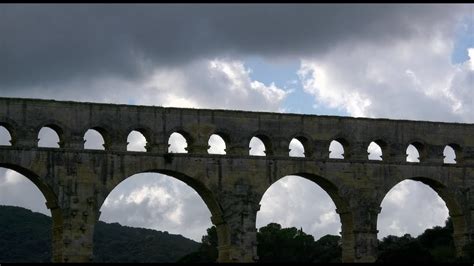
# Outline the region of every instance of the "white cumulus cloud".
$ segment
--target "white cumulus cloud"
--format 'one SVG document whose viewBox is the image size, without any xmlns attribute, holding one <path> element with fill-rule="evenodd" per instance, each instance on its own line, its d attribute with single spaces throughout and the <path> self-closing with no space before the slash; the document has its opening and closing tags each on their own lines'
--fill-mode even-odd
<svg viewBox="0 0 474 266">
<path fill-rule="evenodd" d="M 350 45 L 336 47 L 327 54 L 317 57 L 302 59 L 300 69 L 298 73 L 305 91 L 314 96 L 317 103 L 343 110 L 352 116 L 377 117 L 425 120 L 470 122 L 474 121 L 474 116 L 471 111 L 474 100 L 472 92 L 473 85 L 472 52 L 470 60 L 461 64 L 452 64 L 451 57 L 453 43 L 451 39 L 436 35 L 392 42 L 382 46 L 377 46 L 365 43 L 354 43 Z"/>
<path fill-rule="evenodd" d="M 340 109 L 353 116 L 382 118 L 470 122 L 474 122 L 474 115 L 472 111 L 474 100 L 472 89 L 474 89 L 473 49 L 469 49 L 469 61 L 457 64 L 450 61 L 454 46 L 452 32 L 433 28 L 426 29 L 424 33 L 408 39 L 395 39 L 382 45 L 369 42 L 353 42 L 336 46 L 324 55 L 302 58 L 298 75 L 305 91 L 314 97 L 316 104 Z M 402 235 L 407 232 L 416 236 L 433 225 L 443 225 L 448 215 L 447 207 L 435 192 L 426 186 L 408 182 L 397 185 L 387 196 L 382 204 L 383 210 L 379 217 L 379 238 L 391 234 Z M 411 146 L 407 150 L 409 162 L 417 161 L 417 150 Z M 454 157 L 447 151 L 447 157 Z"/>
</svg>

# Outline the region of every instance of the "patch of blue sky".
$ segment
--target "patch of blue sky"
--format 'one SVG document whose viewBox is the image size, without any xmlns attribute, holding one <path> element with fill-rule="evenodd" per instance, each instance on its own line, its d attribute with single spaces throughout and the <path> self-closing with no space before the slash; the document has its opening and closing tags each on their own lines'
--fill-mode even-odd
<svg viewBox="0 0 474 266">
<path fill-rule="evenodd" d="M 291 61 L 287 60 L 283 61 L 268 61 L 261 57 L 253 56 L 244 59 L 246 68 L 251 70 L 250 74 L 249 74 L 252 80 L 257 80 L 267 85 L 273 83 L 280 88 L 290 92 L 285 99 L 282 105 L 282 109 L 287 113 L 311 114 L 322 115 L 329 115 L 346 116 L 349 114 L 342 110 L 335 108 L 330 108 L 327 106 L 317 103 L 315 96 L 305 92 L 298 77 L 297 72 L 300 67 L 300 60 L 295 60 Z"/>
<path fill-rule="evenodd" d="M 454 64 L 459 64 L 464 62 L 469 59 L 467 48 L 474 48 L 474 5 L 471 5 L 471 14 L 463 18 L 460 22 L 456 29 L 454 44 L 454 46 L 451 58 L 451 62 Z"/>
</svg>

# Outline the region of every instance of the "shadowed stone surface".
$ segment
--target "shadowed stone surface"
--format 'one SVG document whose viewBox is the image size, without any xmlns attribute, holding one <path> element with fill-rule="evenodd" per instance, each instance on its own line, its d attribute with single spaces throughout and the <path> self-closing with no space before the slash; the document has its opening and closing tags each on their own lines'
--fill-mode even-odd
<svg viewBox="0 0 474 266">
<path fill-rule="evenodd" d="M 219 246 L 219 262 L 251 262 L 257 260 L 256 217 L 262 196 L 272 184 L 287 175 L 298 175 L 315 182 L 327 192 L 335 203 L 342 225 L 343 262 L 375 262 L 377 255 L 377 218 L 382 200 L 391 188 L 405 179 L 421 181 L 435 190 L 446 203 L 454 224 L 454 239 L 459 257 L 463 254 L 462 247 L 474 237 L 473 222 L 474 197 L 469 196 L 474 184 L 474 124 L 469 124 L 288 114 L 219 110 L 177 108 L 70 102 L 32 99 L 0 98 L 0 125 L 8 130 L 12 138 L 10 146 L 0 146 L 0 166 L 14 170 L 28 177 L 44 194 L 53 219 L 53 262 L 86 262 L 92 259 L 93 231 L 100 214 L 99 210 L 107 196 L 120 182 L 137 173 L 152 172 L 165 174 L 181 180 L 197 191 L 210 210 L 212 223 L 217 226 Z M 38 148 L 38 132 L 45 125 L 57 132 L 60 138 L 60 148 Z M 83 136 L 88 129 L 94 129 L 101 133 L 105 141 L 105 150 L 85 150 Z M 134 130 L 139 131 L 147 139 L 146 152 L 127 152 L 127 135 Z M 182 133 L 188 143 L 187 154 L 168 153 L 168 138 L 174 132 Z M 208 140 L 213 133 L 221 136 L 227 146 L 225 155 L 208 154 Z M 249 156 L 249 142 L 253 136 L 259 137 L 265 145 L 267 157 Z M 339 141 L 344 146 L 344 159 L 329 159 L 329 145 L 333 139 Z M 289 142 L 295 137 L 303 144 L 306 157 L 289 157 Z M 368 160 L 367 148 L 373 140 L 382 148 L 382 161 Z M 406 147 L 413 143 L 420 155 L 420 163 L 406 163 Z M 456 164 L 443 164 L 443 151 L 447 144 L 456 151 Z"/>
</svg>

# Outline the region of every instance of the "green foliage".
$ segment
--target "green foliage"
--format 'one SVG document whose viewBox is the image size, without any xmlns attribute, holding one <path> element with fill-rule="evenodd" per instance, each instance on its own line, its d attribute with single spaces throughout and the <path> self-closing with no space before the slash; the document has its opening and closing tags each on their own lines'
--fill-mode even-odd
<svg viewBox="0 0 474 266">
<path fill-rule="evenodd" d="M 313 236 L 305 233 L 302 229 L 298 229 L 294 227 L 288 228 L 282 228 L 280 224 L 271 223 L 266 226 L 260 228 L 257 234 L 257 239 L 258 243 L 257 250 L 259 258 L 259 262 L 309 262 L 341 262 L 341 257 L 340 236 L 327 235 L 316 241 Z"/>
<path fill-rule="evenodd" d="M 271 223 L 266 226 L 261 228 L 257 234 L 258 247 L 257 248 L 259 262 L 311 262 L 313 257 L 313 252 L 315 244 L 313 237 L 294 227 L 290 228 L 281 228 L 280 224 Z"/>
<path fill-rule="evenodd" d="M 51 219 L 47 216 L 39 213 L 35 213 L 29 210 L 17 207 L 7 206 L 0 206 L 0 262 L 49 262 L 51 257 Z"/>
<path fill-rule="evenodd" d="M 448 218 L 444 227 L 436 226 L 427 230 L 416 238 L 414 238 L 407 234 L 402 237 L 390 236 L 385 237 L 379 244 L 378 262 L 420 262 L 424 263 L 435 262 L 457 262 L 456 254 L 453 239 L 452 240 L 453 227 L 451 218 Z"/>
<path fill-rule="evenodd" d="M 258 243 L 257 250 L 260 262 L 293 262 L 334 263 L 341 262 L 342 253 L 340 236 L 326 235 L 315 241 L 313 237 L 294 227 L 288 228 L 282 228 L 278 223 L 271 223 L 259 229 L 257 236 Z M 388 236 L 379 242 L 378 258 L 377 262 L 390 263 L 401 263 L 460 262 L 470 262 L 474 256 L 474 243 L 470 244 L 465 247 L 468 256 L 464 258 L 456 258 L 454 245 L 452 237 L 453 229 L 452 221 L 449 217 L 444 227 L 437 226 L 433 228 L 425 230 L 425 232 L 416 238 L 414 238 L 408 234 L 401 237 L 393 236 Z M 214 226 L 208 230 L 208 235 L 203 237 L 203 243 L 201 247 L 198 251 L 183 258 L 180 262 L 215 262 L 217 255 L 217 235 Z M 205 250 L 213 250 L 214 253 L 206 253 Z"/>
<path fill-rule="evenodd" d="M 318 263 L 338 263 L 342 262 L 342 249 L 340 245 L 341 243 L 341 237 L 333 235 L 325 235 L 315 242 L 315 245 L 313 258 L 313 262 Z"/>
<path fill-rule="evenodd" d="M 95 226 L 94 243 L 94 262 L 174 262 L 185 255 L 198 249 L 200 244 L 180 235 L 175 235 L 148 229 L 136 228 L 122 226 L 117 223 L 110 224 L 99 222 Z M 39 213 L 35 213 L 23 208 L 10 206 L 0 206 L 0 262 L 51 262 L 51 218 Z"/>
<path fill-rule="evenodd" d="M 161 232 L 149 229 L 128 227 L 115 223 L 109 224 L 99 221 L 96 225 L 94 240 L 94 262 L 175 262 L 181 257 L 199 248 L 199 243 L 196 242 L 179 235 L 170 234 L 166 232 Z"/>
<path fill-rule="evenodd" d="M 213 227 L 207 229 L 207 235 L 202 237 L 202 243 L 198 250 L 183 257 L 176 262 L 183 263 L 211 263 L 216 262 L 218 255 L 217 244 L 218 246 L 217 239 L 217 231 L 215 226 L 211 226 Z"/>
<path fill-rule="evenodd" d="M 456 261 L 456 253 L 452 236 L 453 232 L 453 225 L 450 216 L 446 221 L 444 227 L 436 226 L 430 229 L 424 230 L 426 231 L 416 238 L 424 248 L 428 249 L 435 262 L 452 262 Z"/>
<path fill-rule="evenodd" d="M 393 236 L 389 236 L 385 237 L 379 245 L 379 251 L 378 258 L 377 262 L 388 263 L 401 263 L 405 262 L 422 263 L 429 263 L 434 261 L 428 249 L 424 248 L 417 239 L 413 238 L 409 234 L 405 234 L 405 235 L 401 237 Z"/>
<path fill-rule="evenodd" d="M 315 242 L 313 237 L 294 227 L 288 228 L 282 228 L 279 224 L 271 223 L 263 227 L 257 232 L 257 237 L 258 243 L 257 250 L 259 258 L 259 262 L 341 262 L 341 257 L 340 236 L 327 235 Z M 216 228 L 213 226 L 207 230 L 208 234 L 202 238 L 202 244 L 199 250 L 182 258 L 179 262 L 204 262 L 208 263 L 215 262 L 217 258 L 217 235 Z"/>
</svg>

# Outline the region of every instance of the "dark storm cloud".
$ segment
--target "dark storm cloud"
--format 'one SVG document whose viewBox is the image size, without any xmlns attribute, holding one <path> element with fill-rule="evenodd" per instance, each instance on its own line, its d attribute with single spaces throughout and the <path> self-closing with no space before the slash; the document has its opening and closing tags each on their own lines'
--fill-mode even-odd
<svg viewBox="0 0 474 266">
<path fill-rule="evenodd" d="M 450 20 L 463 9 L 461 5 L 334 5 L 312 4 L 301 5 L 211 4 L 177 4 L 173 5 L 155 4 L 99 5 L 88 4 L 76 5 L 18 5 L 0 5 L 0 90 L 25 87 L 53 85 L 64 81 L 105 76 L 119 76 L 126 79 L 140 78 L 151 66 L 174 66 L 199 58 L 230 55 L 258 55 L 272 57 L 288 57 L 320 53 L 338 44 L 355 40 L 388 41 L 392 38 L 408 38 L 413 34 L 423 34 L 423 28 L 442 24 Z"/>
</svg>

